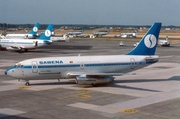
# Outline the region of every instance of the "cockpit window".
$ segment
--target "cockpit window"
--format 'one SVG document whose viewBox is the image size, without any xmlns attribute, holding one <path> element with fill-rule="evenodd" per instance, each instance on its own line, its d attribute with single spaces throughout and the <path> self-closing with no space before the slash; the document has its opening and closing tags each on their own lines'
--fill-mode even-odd
<svg viewBox="0 0 180 119">
<path fill-rule="evenodd" d="M 22 68 L 24 66 L 20 64 L 22 63 L 19 63 L 14 66 L 14 67 L 18 68 Z"/>
<path fill-rule="evenodd" d="M 21 65 L 20 62 L 17 66 L 18 68 L 22 66 Z"/>
</svg>

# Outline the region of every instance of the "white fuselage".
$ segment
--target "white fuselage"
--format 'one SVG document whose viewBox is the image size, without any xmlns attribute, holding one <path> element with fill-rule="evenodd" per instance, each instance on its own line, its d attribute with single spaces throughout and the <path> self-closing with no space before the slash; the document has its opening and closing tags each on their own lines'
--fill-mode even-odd
<svg viewBox="0 0 180 119">
<path fill-rule="evenodd" d="M 136 37 L 136 33 L 122 33 L 121 32 L 120 37 L 124 38 L 131 37 Z"/>
<path fill-rule="evenodd" d="M 127 55 L 112 55 L 108 56 L 84 56 L 64 57 L 58 57 L 42 58 L 38 58 L 26 60 L 23 61 L 18 63 L 14 66 L 5 71 L 11 76 L 15 78 L 26 80 L 52 79 L 71 78 L 74 76 L 69 76 L 68 73 L 76 72 L 84 74 L 93 73 L 91 74 L 102 73 L 127 73 L 133 71 L 151 64 L 156 62 L 159 60 L 147 61 L 146 59 L 147 57 L 158 58 L 158 56 L 147 56 Z"/>
<path fill-rule="evenodd" d="M 12 48 L 17 48 L 22 49 L 20 48 L 25 49 L 33 49 L 37 47 L 45 46 L 46 45 L 51 44 L 51 41 L 42 40 L 34 39 L 0 39 L 0 46 L 3 48 L 9 49 Z"/>
<path fill-rule="evenodd" d="M 35 38 L 35 35 L 31 34 L 7 34 L 6 37 L 8 39 L 30 39 Z"/>
</svg>

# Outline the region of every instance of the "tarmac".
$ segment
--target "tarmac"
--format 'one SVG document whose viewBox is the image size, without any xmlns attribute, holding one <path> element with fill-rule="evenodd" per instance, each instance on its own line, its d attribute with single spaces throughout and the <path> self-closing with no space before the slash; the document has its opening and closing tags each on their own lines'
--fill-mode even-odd
<svg viewBox="0 0 180 119">
<path fill-rule="evenodd" d="M 18 62 L 27 59 L 40 57 L 63 56 L 92 55 L 106 55 L 125 54 L 134 48 L 133 45 L 136 42 L 124 42 L 127 46 L 119 46 L 119 40 L 89 40 L 80 39 L 78 40 L 71 40 L 68 42 L 54 42 L 52 45 L 27 52 L 23 52 L 1 51 L 0 64 L 0 119 L 51 119 L 101 119 L 180 119 L 180 43 L 174 43 L 169 47 L 157 47 L 156 54 L 160 56 L 159 62 L 136 71 L 132 72 L 130 74 L 116 77 L 113 83 L 106 85 L 101 85 L 93 87 L 89 85 L 76 85 L 74 79 L 63 79 L 59 81 L 57 80 L 34 80 L 30 81 L 31 86 L 24 86 L 25 82 L 22 82 L 5 75 L 4 72 L 7 68 L 14 65 Z"/>
</svg>

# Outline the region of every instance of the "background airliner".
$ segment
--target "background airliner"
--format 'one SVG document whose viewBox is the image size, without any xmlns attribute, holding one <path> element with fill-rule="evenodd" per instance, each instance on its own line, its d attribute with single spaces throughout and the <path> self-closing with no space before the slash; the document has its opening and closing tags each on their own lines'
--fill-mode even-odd
<svg viewBox="0 0 180 119">
<path fill-rule="evenodd" d="M 136 30 L 132 33 L 120 33 L 119 36 L 123 38 L 132 37 L 136 37 L 138 31 Z"/>
<path fill-rule="evenodd" d="M 102 37 L 103 35 L 106 35 L 109 34 L 109 30 L 106 30 L 106 31 L 98 31 L 98 32 L 93 33 L 90 37 L 93 37 L 94 38 L 94 37 Z M 93 36 L 95 36 L 93 37 Z"/>
<path fill-rule="evenodd" d="M 6 34 L 6 38 L 9 39 L 16 39 L 14 38 L 18 39 L 16 38 L 22 39 L 26 38 L 27 39 L 34 39 L 38 37 L 38 33 L 39 23 L 36 23 L 31 31 L 27 34 Z"/>
<path fill-rule="evenodd" d="M 83 30 L 79 31 L 69 32 L 65 35 L 76 37 L 76 36 L 81 34 L 85 31 Z"/>
<path fill-rule="evenodd" d="M 0 47 L 4 48 L 8 50 L 21 51 L 28 51 L 30 49 L 35 49 L 35 48 L 51 44 L 52 41 L 50 39 L 53 28 L 53 26 L 51 23 L 47 28 L 45 32 L 46 33 L 41 34 L 41 36 L 37 39 L 0 39 Z"/>
<path fill-rule="evenodd" d="M 139 69 L 148 65 L 150 65 L 158 61 L 159 60 L 159 56 L 155 55 L 156 48 L 161 27 L 161 23 L 154 23 L 148 31 L 141 40 L 138 46 L 135 47 L 135 48 L 125 55 L 114 55 L 92 56 L 82 56 L 60 57 L 49 57 L 29 59 L 19 62 L 14 66 L 9 68 L 5 72 L 6 75 L 19 79 L 24 80 L 26 81 L 26 85 L 29 85 L 29 80 L 50 79 L 57 79 L 74 78 L 76 79 L 76 83 L 81 84 L 87 84 L 94 85 L 102 83 L 108 83 L 113 81 L 114 79 L 113 75 L 114 76 L 119 76 L 132 71 Z"/>
</svg>

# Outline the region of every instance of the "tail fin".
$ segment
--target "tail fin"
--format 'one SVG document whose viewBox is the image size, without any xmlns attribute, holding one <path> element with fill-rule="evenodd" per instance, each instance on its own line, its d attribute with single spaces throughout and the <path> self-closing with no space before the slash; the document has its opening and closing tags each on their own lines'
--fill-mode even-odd
<svg viewBox="0 0 180 119">
<path fill-rule="evenodd" d="M 126 54 L 129 55 L 154 55 L 156 50 L 157 42 L 158 44 L 158 39 L 161 27 L 161 23 L 154 23 L 148 31 L 144 36 L 139 43 L 133 50 Z"/>
<path fill-rule="evenodd" d="M 30 34 L 36 35 L 38 31 L 39 25 L 39 23 L 36 23 L 33 28 L 29 33 Z"/>
<path fill-rule="evenodd" d="M 39 40 L 50 40 L 50 38 L 52 34 L 54 24 L 53 26 L 53 24 L 49 24 L 47 28 L 44 33 L 43 32 L 39 38 Z"/>
</svg>

